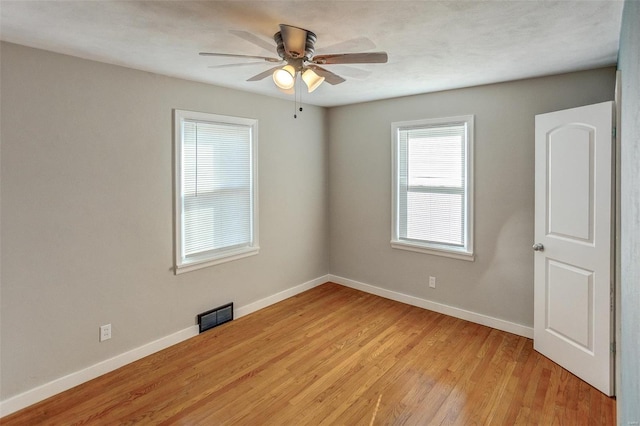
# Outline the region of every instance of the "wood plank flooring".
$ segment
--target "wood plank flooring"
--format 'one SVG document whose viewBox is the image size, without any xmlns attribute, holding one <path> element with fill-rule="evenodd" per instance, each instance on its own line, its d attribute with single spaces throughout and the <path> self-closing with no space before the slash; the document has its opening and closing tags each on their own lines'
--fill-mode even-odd
<svg viewBox="0 0 640 426">
<path fill-rule="evenodd" d="M 6 417 L 1 420 L 2 425 L 156 424 L 223 425 L 511 425 L 519 424 L 615 425 L 615 402 L 533 350 L 532 340 L 364 293 L 332 283 L 328 283 L 255 313 L 233 321 Z"/>
</svg>

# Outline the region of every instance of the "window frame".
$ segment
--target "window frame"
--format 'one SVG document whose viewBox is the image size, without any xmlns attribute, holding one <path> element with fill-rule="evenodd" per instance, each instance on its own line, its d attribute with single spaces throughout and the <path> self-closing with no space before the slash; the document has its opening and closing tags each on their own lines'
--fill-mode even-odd
<svg viewBox="0 0 640 426">
<path fill-rule="evenodd" d="M 391 244 L 393 248 L 428 254 L 441 256 L 470 261 L 475 260 L 473 235 L 474 214 L 473 201 L 474 178 L 473 169 L 474 157 L 473 153 L 474 143 L 474 114 L 439 118 L 434 118 L 395 122 L 391 123 L 392 143 L 392 203 Z M 464 236 L 465 243 L 462 247 L 448 244 L 400 238 L 400 192 L 399 188 L 400 180 L 400 160 L 399 156 L 400 142 L 399 134 L 401 130 L 416 129 L 423 129 L 458 124 L 465 123 L 467 127 L 465 146 L 466 153 L 465 158 L 465 167 L 466 175 L 464 201 Z"/>
<path fill-rule="evenodd" d="M 258 120 L 247 118 L 184 110 L 174 109 L 174 209 L 174 271 L 175 275 L 259 254 L 258 176 Z M 193 256 L 184 256 L 183 225 L 183 138 L 183 123 L 186 121 L 204 122 L 245 126 L 250 128 L 250 150 L 251 212 L 251 230 L 252 240 L 250 245 L 212 252 L 207 252 Z"/>
</svg>

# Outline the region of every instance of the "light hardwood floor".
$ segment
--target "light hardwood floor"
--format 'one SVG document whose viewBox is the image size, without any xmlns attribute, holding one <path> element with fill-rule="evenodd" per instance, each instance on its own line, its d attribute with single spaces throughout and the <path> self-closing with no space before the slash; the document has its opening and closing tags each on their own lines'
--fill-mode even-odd
<svg viewBox="0 0 640 426">
<path fill-rule="evenodd" d="M 615 425 L 615 400 L 609 398 L 534 351 L 529 339 L 396 302 L 331 283 L 327 283 L 267 308 L 211 330 L 2 419 L 1 425 L 141 424 L 238 425 L 363 425 L 412 424 L 509 425 L 520 424 Z"/>
</svg>

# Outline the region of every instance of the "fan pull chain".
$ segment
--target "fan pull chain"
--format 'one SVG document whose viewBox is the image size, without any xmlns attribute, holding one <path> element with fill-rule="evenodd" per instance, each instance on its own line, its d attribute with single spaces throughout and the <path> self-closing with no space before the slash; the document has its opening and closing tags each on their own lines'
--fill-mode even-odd
<svg viewBox="0 0 640 426">
<path fill-rule="evenodd" d="M 294 84 L 294 119 L 298 118 L 297 117 L 296 110 L 297 112 L 297 99 L 296 95 L 297 91 L 297 84 Z"/>
<path fill-rule="evenodd" d="M 300 91 L 299 102 L 299 111 L 301 112 L 303 111 L 302 102 L 302 97 L 304 90 L 302 90 Z M 301 77 L 300 79 L 300 87 L 303 87 L 302 84 L 303 83 Z"/>
<path fill-rule="evenodd" d="M 301 113 L 303 111 L 302 102 L 302 92 L 298 92 L 298 87 L 302 84 L 301 77 L 299 82 L 298 80 L 298 74 L 296 74 L 296 81 L 294 87 L 294 118 L 297 118 L 297 113 L 298 109 Z M 298 104 L 300 104 L 299 108 Z"/>
</svg>

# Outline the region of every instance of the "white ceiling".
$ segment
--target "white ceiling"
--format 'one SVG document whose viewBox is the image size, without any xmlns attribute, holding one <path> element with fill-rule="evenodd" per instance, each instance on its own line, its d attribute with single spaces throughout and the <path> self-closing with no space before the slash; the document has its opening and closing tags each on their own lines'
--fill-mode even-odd
<svg viewBox="0 0 640 426">
<path fill-rule="evenodd" d="M 176 1 L 0 1 L 0 36 L 2 40 L 93 60 L 278 97 L 293 98 L 278 91 L 270 77 L 258 82 L 245 82 L 248 78 L 273 66 L 267 62 L 249 64 L 243 59 L 198 56 L 198 52 L 204 51 L 277 57 L 272 37 L 282 23 L 305 28 L 317 33 L 316 54 L 368 51 L 387 51 L 389 56 L 388 64 L 326 65 L 328 69 L 347 78 L 347 82 L 334 86 L 324 84 L 311 94 L 302 93 L 302 102 L 323 106 L 333 106 L 608 66 L 616 63 L 623 2 L 610 0 L 556 1 Z M 249 32 L 262 41 L 252 44 L 240 31 Z M 214 66 L 243 62 L 243 66 L 208 68 Z M 258 44 L 274 46 L 272 50 L 261 48 Z"/>
</svg>

